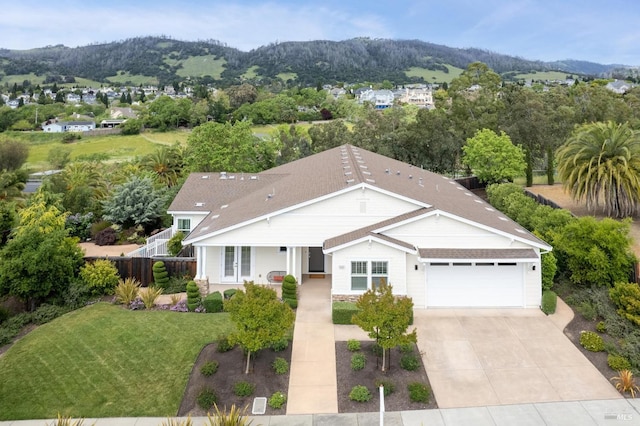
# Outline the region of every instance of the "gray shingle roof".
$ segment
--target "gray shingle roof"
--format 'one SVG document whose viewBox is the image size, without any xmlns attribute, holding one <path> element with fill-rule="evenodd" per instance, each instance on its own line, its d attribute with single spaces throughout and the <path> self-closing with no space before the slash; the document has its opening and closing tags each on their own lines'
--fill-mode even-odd
<svg viewBox="0 0 640 426">
<path fill-rule="evenodd" d="M 414 201 L 417 210 L 423 207 L 437 209 L 544 247 L 549 246 L 540 240 L 453 180 L 445 177 L 352 145 L 343 145 L 302 159 L 255 174 L 227 173 L 224 180 L 219 173 L 195 173 L 191 174 L 169 208 L 169 212 L 190 211 L 210 212 L 208 216 L 189 235 L 186 242 L 197 240 L 217 231 L 276 213 L 306 202 L 341 191 L 364 185 Z M 355 233 L 359 235 L 370 231 L 360 230 Z"/>
<path fill-rule="evenodd" d="M 466 260 L 473 259 L 481 260 L 482 259 L 526 259 L 537 260 L 538 257 L 533 249 L 456 249 L 434 248 L 425 249 L 425 248 L 418 249 L 419 257 L 423 259 L 462 259 Z"/>
</svg>

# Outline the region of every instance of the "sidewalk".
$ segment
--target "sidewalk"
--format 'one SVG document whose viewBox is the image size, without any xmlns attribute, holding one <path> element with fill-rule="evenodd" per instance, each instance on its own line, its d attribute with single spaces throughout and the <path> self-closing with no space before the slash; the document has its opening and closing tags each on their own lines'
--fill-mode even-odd
<svg viewBox="0 0 640 426">
<path fill-rule="evenodd" d="M 450 409 L 421 410 L 384 413 L 384 422 L 385 426 L 405 426 L 438 425 L 448 426 L 469 425 L 479 426 L 488 425 L 536 425 L 579 426 L 603 425 L 640 426 L 640 400 L 636 399 L 559 402 Z M 348 414 L 321 414 L 251 417 L 253 426 L 358 426 L 379 424 L 379 413 L 352 413 Z M 159 418 L 110 418 L 85 420 L 84 426 L 159 426 L 168 419 Z M 0 421 L 0 426 L 38 426 L 51 425 L 53 420 Z M 194 426 L 209 425 L 205 417 L 192 418 Z"/>
</svg>

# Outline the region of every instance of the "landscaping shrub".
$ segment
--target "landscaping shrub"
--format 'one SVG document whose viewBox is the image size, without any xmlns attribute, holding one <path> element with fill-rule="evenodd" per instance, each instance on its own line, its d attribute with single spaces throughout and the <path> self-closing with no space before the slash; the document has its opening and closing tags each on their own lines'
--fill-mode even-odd
<svg viewBox="0 0 640 426">
<path fill-rule="evenodd" d="M 360 341 L 353 339 L 349 339 L 347 342 L 347 349 L 351 352 L 355 352 L 360 351 L 361 347 L 361 345 Z"/>
<path fill-rule="evenodd" d="M 8 309 L 3 306 L 0 306 L 0 324 L 1 324 L 10 317 L 11 313 Z"/>
<path fill-rule="evenodd" d="M 197 403 L 202 409 L 207 410 L 213 406 L 217 401 L 217 396 L 214 390 L 210 388 L 203 388 L 199 393 L 197 397 Z"/>
<path fill-rule="evenodd" d="M 200 369 L 201 374 L 206 377 L 209 377 L 216 373 L 217 370 L 220 364 L 216 361 L 209 361 L 202 365 Z"/>
<path fill-rule="evenodd" d="M 112 223 L 107 221 L 101 221 L 99 222 L 93 223 L 90 228 L 90 234 L 91 238 L 95 240 L 96 237 L 98 233 L 112 226 Z"/>
<path fill-rule="evenodd" d="M 425 403 L 429 401 L 430 396 L 431 392 L 429 387 L 426 384 L 418 382 L 413 382 L 408 385 L 408 389 L 411 402 L 420 402 Z"/>
<path fill-rule="evenodd" d="M 545 290 L 549 290 L 553 287 L 554 281 L 555 276 L 557 271 L 557 261 L 555 256 L 552 251 L 541 255 L 541 273 L 542 287 L 543 291 Z"/>
<path fill-rule="evenodd" d="M 332 305 L 332 321 L 334 324 L 351 325 L 352 316 L 358 312 L 358 310 L 355 303 L 347 302 L 334 302 Z"/>
<path fill-rule="evenodd" d="M 411 353 L 412 354 L 405 354 L 401 357 L 400 362 L 400 366 L 405 370 L 409 371 L 413 371 L 417 370 L 420 366 L 420 363 L 418 357 Z"/>
<path fill-rule="evenodd" d="M 190 281 L 187 285 L 187 302 L 188 310 L 191 312 L 195 311 L 201 303 L 201 297 L 199 288 L 195 281 Z"/>
<path fill-rule="evenodd" d="M 158 261 L 153 264 L 152 268 L 152 272 L 154 280 L 154 286 L 161 288 L 165 291 L 169 286 L 170 282 L 168 273 L 166 269 L 165 263 L 162 261 Z"/>
<path fill-rule="evenodd" d="M 88 300 L 90 295 L 90 291 L 84 283 L 79 280 L 75 280 L 69 284 L 69 286 L 62 292 L 62 298 L 64 305 L 73 310 L 85 306 Z"/>
<path fill-rule="evenodd" d="M 252 395 L 255 389 L 255 385 L 251 383 L 244 381 L 239 381 L 241 382 L 237 382 L 234 386 L 234 392 L 237 396 L 242 397 L 244 397 Z"/>
<path fill-rule="evenodd" d="M 357 353 L 352 355 L 351 360 L 351 370 L 356 371 L 364 369 L 366 362 L 366 357 L 361 353 Z"/>
<path fill-rule="evenodd" d="M 597 312 L 596 308 L 592 302 L 588 301 L 584 301 L 578 305 L 576 309 L 586 320 L 591 321 L 595 320 L 597 316 Z"/>
<path fill-rule="evenodd" d="M 618 372 L 618 376 L 610 378 L 615 382 L 615 386 L 617 390 L 623 394 L 629 392 L 634 399 L 636 392 L 640 392 L 640 387 L 636 385 L 635 380 L 633 373 L 629 370 L 623 370 Z"/>
<path fill-rule="evenodd" d="M 39 325 L 44 324 L 51 321 L 56 318 L 68 312 L 67 308 L 60 306 L 45 304 L 43 304 L 34 311 L 32 315 L 32 322 Z"/>
<path fill-rule="evenodd" d="M 404 354 L 412 354 L 414 351 L 415 345 L 412 343 L 407 343 L 399 345 L 399 351 Z"/>
<path fill-rule="evenodd" d="M 607 328 L 606 329 L 606 325 L 604 321 L 599 321 L 596 325 L 596 331 L 600 333 L 605 333 Z"/>
<path fill-rule="evenodd" d="M 191 277 L 187 276 L 182 277 L 169 277 L 169 282 L 168 286 L 163 293 L 168 294 L 182 293 L 186 292 L 186 287 L 188 282 L 191 281 Z"/>
<path fill-rule="evenodd" d="M 223 295 L 218 291 L 214 291 L 216 292 L 211 293 L 204 298 L 203 303 L 205 309 L 207 313 L 215 313 L 222 312 L 223 308 Z"/>
<path fill-rule="evenodd" d="M 298 303 L 298 302 L 296 299 L 286 298 L 282 300 L 292 309 L 297 309 Z"/>
<path fill-rule="evenodd" d="M 217 351 L 221 353 L 227 352 L 232 349 L 233 349 L 234 346 L 231 342 L 227 334 L 222 334 L 220 335 L 219 335 L 216 341 L 217 345 Z"/>
<path fill-rule="evenodd" d="M 139 290 L 139 296 L 138 296 L 143 303 L 146 309 L 152 309 L 155 305 L 156 300 L 162 293 L 162 288 L 148 287 Z"/>
<path fill-rule="evenodd" d="M 631 365 L 629 361 L 625 357 L 618 355 L 612 354 L 607 355 L 607 363 L 612 369 L 616 371 L 627 370 L 631 369 Z"/>
<path fill-rule="evenodd" d="M 628 283 L 618 282 L 609 291 L 609 295 L 614 304 L 618 307 L 618 313 L 625 318 L 639 326 L 640 326 L 640 285 L 633 283 Z"/>
<path fill-rule="evenodd" d="M 384 396 L 388 396 L 392 394 L 395 390 L 395 385 L 391 381 L 384 379 L 376 379 L 374 383 L 377 390 L 380 386 L 383 386 L 383 392 Z"/>
<path fill-rule="evenodd" d="M 268 400 L 268 404 L 271 408 L 275 409 L 279 409 L 283 407 L 287 400 L 286 396 L 283 392 L 277 391 L 271 395 Z"/>
<path fill-rule="evenodd" d="M 599 352 L 604 350 L 604 342 L 601 336 L 600 336 L 594 332 L 586 331 L 582 331 L 580 337 L 580 344 L 586 349 L 593 352 Z"/>
<path fill-rule="evenodd" d="M 541 310 L 547 315 L 555 313 L 557 305 L 557 294 L 550 290 L 544 290 L 542 294 L 541 306 Z"/>
<path fill-rule="evenodd" d="M 279 340 L 272 344 L 271 349 L 276 352 L 280 352 L 286 350 L 289 345 L 289 339 L 285 338 Z"/>
<path fill-rule="evenodd" d="M 282 287 L 282 300 L 290 299 L 296 301 L 297 301 L 297 283 L 295 277 L 292 275 L 287 275 L 283 278 Z"/>
<path fill-rule="evenodd" d="M 129 305 L 129 309 L 132 310 L 141 310 L 145 308 L 145 304 L 144 303 L 140 297 L 136 297 Z"/>
<path fill-rule="evenodd" d="M 101 231 L 96 234 L 94 240 L 95 244 L 99 246 L 114 245 L 117 240 L 117 234 L 116 230 L 110 227 L 107 227 Z"/>
<path fill-rule="evenodd" d="M 224 295 L 224 299 L 230 299 L 232 296 L 236 294 L 238 290 L 234 288 L 230 289 L 224 290 L 223 295 Z"/>
<path fill-rule="evenodd" d="M 87 263 L 80 268 L 80 278 L 86 283 L 92 294 L 96 295 L 109 294 L 113 294 L 114 288 L 118 285 L 119 275 L 114 263 L 106 259 L 98 259 L 91 263 Z"/>
<path fill-rule="evenodd" d="M 129 277 L 124 280 L 120 279 L 115 289 L 115 300 L 119 303 L 129 306 L 136 298 L 140 287 L 140 283 L 134 278 Z"/>
<path fill-rule="evenodd" d="M 371 393 L 366 386 L 361 385 L 357 385 L 352 388 L 349 394 L 349 399 L 353 401 L 360 402 L 365 402 L 369 401 L 373 397 Z"/>
<path fill-rule="evenodd" d="M 182 242 L 185 236 L 182 231 L 177 231 L 167 243 L 167 247 L 168 251 L 171 256 L 177 256 L 183 248 Z"/>
<path fill-rule="evenodd" d="M 289 371 L 289 364 L 284 358 L 280 357 L 276 357 L 272 365 L 273 369 L 274 369 L 275 373 L 280 375 L 285 374 Z"/>
</svg>

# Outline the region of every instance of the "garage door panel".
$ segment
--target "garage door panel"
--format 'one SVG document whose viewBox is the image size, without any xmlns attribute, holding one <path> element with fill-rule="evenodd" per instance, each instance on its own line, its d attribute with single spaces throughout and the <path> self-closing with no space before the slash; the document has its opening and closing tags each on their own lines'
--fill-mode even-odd
<svg viewBox="0 0 640 426">
<path fill-rule="evenodd" d="M 521 265 L 475 266 L 429 266 L 427 274 L 427 306 L 432 307 L 523 307 L 523 277 Z"/>
</svg>

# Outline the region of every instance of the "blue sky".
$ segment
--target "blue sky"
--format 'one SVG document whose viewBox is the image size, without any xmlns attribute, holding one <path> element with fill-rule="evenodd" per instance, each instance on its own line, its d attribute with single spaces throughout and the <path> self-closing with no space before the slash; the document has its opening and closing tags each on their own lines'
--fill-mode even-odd
<svg viewBox="0 0 640 426">
<path fill-rule="evenodd" d="M 284 0 L 261 1 L 255 0 L 230 1 L 207 0 L 113 0 L 107 1 L 79 0 L 10 0 L 0 7 L 0 48 L 23 49 L 59 44 L 72 47 L 149 35 L 163 35 L 182 40 L 199 40 L 214 39 L 245 51 L 276 41 L 300 41 L 320 39 L 339 40 L 362 36 L 375 38 L 416 39 L 454 47 L 475 47 L 500 53 L 547 61 L 567 59 L 577 59 L 609 64 L 640 65 L 640 2 L 633 0 L 477 0 L 329 0 L 304 1 Z"/>
</svg>

